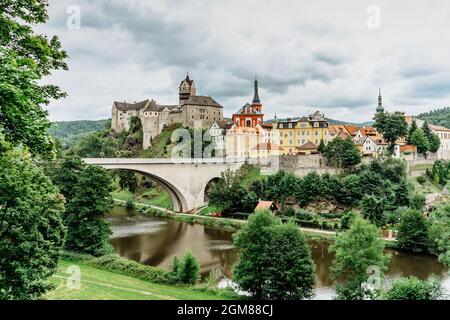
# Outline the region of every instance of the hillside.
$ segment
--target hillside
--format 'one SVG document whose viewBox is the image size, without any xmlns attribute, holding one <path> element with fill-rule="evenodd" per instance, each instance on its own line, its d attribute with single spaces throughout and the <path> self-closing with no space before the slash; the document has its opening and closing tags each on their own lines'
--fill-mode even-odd
<svg viewBox="0 0 450 320">
<path fill-rule="evenodd" d="M 86 135 L 97 131 L 106 129 L 109 125 L 109 119 L 105 119 L 103 120 L 92 121 L 90 120 L 83 120 L 60 122 L 53 122 L 51 127 L 49 130 L 50 134 L 61 142 L 63 149 L 67 149 L 74 144 L 76 140 Z"/>
<path fill-rule="evenodd" d="M 426 121 L 431 124 L 444 126 L 445 127 L 450 128 L 450 107 L 445 107 L 443 108 L 434 110 L 424 113 L 419 114 L 417 117 L 422 120 Z"/>
</svg>

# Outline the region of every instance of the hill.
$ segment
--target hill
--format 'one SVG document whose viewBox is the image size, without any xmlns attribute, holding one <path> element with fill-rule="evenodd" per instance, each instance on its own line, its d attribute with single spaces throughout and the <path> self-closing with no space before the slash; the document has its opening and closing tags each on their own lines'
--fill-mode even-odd
<svg viewBox="0 0 450 320">
<path fill-rule="evenodd" d="M 51 127 L 49 131 L 52 136 L 60 141 L 62 145 L 63 149 L 67 149 L 75 143 L 75 141 L 82 137 L 94 132 L 106 129 L 109 125 L 109 119 L 102 120 L 93 121 L 89 120 L 83 120 L 60 122 L 53 122 Z"/>
<path fill-rule="evenodd" d="M 450 128 L 450 107 L 443 107 L 445 108 L 438 109 L 423 113 L 419 114 L 417 117 L 422 120 L 426 121 L 431 124 L 445 126 L 443 127 Z"/>
</svg>

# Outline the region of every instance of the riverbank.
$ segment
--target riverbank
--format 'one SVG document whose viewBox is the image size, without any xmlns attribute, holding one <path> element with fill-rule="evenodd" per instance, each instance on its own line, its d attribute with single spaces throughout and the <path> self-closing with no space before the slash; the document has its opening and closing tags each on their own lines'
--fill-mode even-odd
<svg viewBox="0 0 450 320">
<path fill-rule="evenodd" d="M 239 299 L 239 297 L 233 293 L 225 290 L 213 292 L 206 290 L 202 287 L 189 287 L 159 284 L 143 280 L 118 272 L 114 272 L 93 266 L 84 259 L 79 259 L 74 256 L 70 257 L 65 256 L 60 261 L 58 265 L 58 271 L 51 277 L 51 282 L 56 288 L 43 296 L 42 299 L 51 300 L 222 300 Z M 81 275 L 79 285 L 74 279 L 77 274 Z"/>
</svg>

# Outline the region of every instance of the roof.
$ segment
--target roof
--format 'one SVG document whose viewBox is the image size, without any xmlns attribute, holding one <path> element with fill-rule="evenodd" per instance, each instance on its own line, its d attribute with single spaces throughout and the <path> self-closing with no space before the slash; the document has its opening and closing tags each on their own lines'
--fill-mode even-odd
<svg viewBox="0 0 450 320">
<path fill-rule="evenodd" d="M 254 108 L 248 103 L 247 103 L 239 109 L 235 114 L 234 112 L 235 116 L 237 114 L 247 114 L 262 115 L 262 113 Z"/>
<path fill-rule="evenodd" d="M 269 130 L 273 129 L 273 125 L 272 123 L 262 122 L 264 123 L 260 124 L 262 128 L 267 129 L 271 129 Z"/>
<path fill-rule="evenodd" d="M 367 138 L 370 138 L 375 144 L 380 145 L 388 145 L 388 143 L 381 137 L 377 135 L 375 136 L 367 136 Z"/>
<path fill-rule="evenodd" d="M 223 108 L 220 104 L 211 97 L 207 96 L 195 96 L 191 95 L 189 98 L 183 105 L 188 105 L 207 106 L 212 107 Z"/>
<path fill-rule="evenodd" d="M 344 131 L 340 131 L 337 136 L 338 138 L 345 139 L 349 137 L 350 135 L 350 133 Z"/>
<path fill-rule="evenodd" d="M 114 101 L 113 106 L 115 106 L 117 110 L 122 111 L 126 111 L 139 110 L 145 107 L 150 102 L 148 99 L 140 102 L 131 103 L 121 102 Z"/>
<path fill-rule="evenodd" d="M 436 125 L 429 125 L 430 128 L 435 131 L 443 131 L 450 132 L 450 129 L 447 128 L 442 126 Z"/>
<path fill-rule="evenodd" d="M 308 142 L 299 147 L 298 146 L 298 150 L 317 150 L 317 146 L 315 144 L 310 141 L 308 141 Z"/>
<path fill-rule="evenodd" d="M 400 151 L 401 153 L 406 152 L 417 152 L 417 147 L 414 145 L 407 144 L 405 145 L 400 145 Z"/>
<path fill-rule="evenodd" d="M 265 210 L 269 209 L 270 210 L 274 204 L 274 202 L 272 201 L 259 201 L 256 207 L 255 206 L 255 211 L 261 210 Z M 275 205 L 276 207 L 276 204 Z"/>
<path fill-rule="evenodd" d="M 275 144 L 273 144 L 269 142 L 270 143 L 261 143 L 255 146 L 252 150 L 282 150 L 282 149 L 279 145 Z"/>
<path fill-rule="evenodd" d="M 378 134 L 375 128 L 371 127 L 361 127 L 363 128 L 359 128 L 359 130 L 364 137 L 367 136 L 377 136 Z"/>
<path fill-rule="evenodd" d="M 185 79 L 181 81 L 180 86 L 186 81 L 189 85 L 192 85 L 193 81 L 193 80 L 190 79 L 188 73 Z"/>
</svg>

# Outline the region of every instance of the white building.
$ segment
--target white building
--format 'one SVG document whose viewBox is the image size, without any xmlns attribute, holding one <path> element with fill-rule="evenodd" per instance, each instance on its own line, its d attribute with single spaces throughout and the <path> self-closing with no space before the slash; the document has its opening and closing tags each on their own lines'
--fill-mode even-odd
<svg viewBox="0 0 450 320">
<path fill-rule="evenodd" d="M 430 129 L 434 132 L 433 133 L 437 134 L 440 139 L 440 143 L 441 143 L 440 147 L 436 154 L 437 155 L 437 159 L 446 160 L 450 160 L 450 129 L 446 128 L 442 126 L 433 125 L 429 125 Z"/>
</svg>

